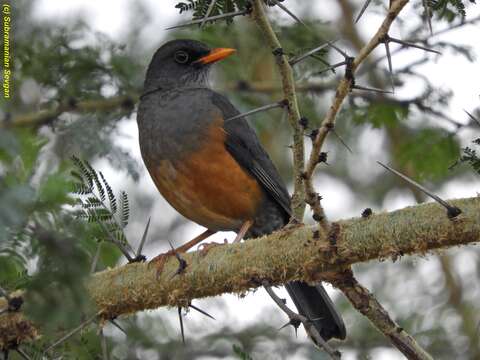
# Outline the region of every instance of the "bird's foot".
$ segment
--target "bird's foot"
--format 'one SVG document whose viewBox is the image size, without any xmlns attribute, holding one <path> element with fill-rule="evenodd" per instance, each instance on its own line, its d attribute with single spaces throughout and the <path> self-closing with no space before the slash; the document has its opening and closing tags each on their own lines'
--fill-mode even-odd
<svg viewBox="0 0 480 360">
<path fill-rule="evenodd" d="M 221 246 L 229 243 L 228 242 L 225 238 L 223 243 L 221 243 L 213 242 L 201 244 L 198 247 L 199 252 L 202 257 L 206 256 L 211 249 L 215 247 Z"/>
<path fill-rule="evenodd" d="M 172 249 L 165 253 L 160 254 L 154 258 L 149 262 L 148 266 L 154 265 L 156 269 L 156 278 L 158 279 L 161 274 L 166 263 L 169 257 L 174 256 L 178 259 L 179 265 L 176 271 L 171 277 L 172 279 L 176 275 L 180 274 L 184 271 L 187 266 L 186 261 L 180 256 L 178 252 Z"/>
</svg>

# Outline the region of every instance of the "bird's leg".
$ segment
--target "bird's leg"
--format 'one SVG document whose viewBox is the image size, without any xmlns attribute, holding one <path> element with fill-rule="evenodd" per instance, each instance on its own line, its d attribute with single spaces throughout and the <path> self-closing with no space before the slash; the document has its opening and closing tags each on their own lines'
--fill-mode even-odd
<svg viewBox="0 0 480 360">
<path fill-rule="evenodd" d="M 208 229 L 193 239 L 181 246 L 175 249 L 169 250 L 168 252 L 160 254 L 151 260 L 148 265 L 155 264 L 157 271 L 157 278 L 160 274 L 169 256 L 174 256 L 179 253 L 185 253 L 191 248 L 210 236 L 214 234 L 217 231 L 213 231 Z"/>
<path fill-rule="evenodd" d="M 249 220 L 245 221 L 247 222 L 244 222 L 239 231 L 237 234 L 236 238 L 234 239 L 233 243 L 240 242 L 243 238 L 247 232 L 251 227 L 253 225 L 253 221 Z"/>
<path fill-rule="evenodd" d="M 241 241 L 247 232 L 253 224 L 253 221 L 249 220 L 246 220 L 242 225 L 236 237 L 233 242 L 234 243 Z M 222 243 L 218 243 L 212 242 L 213 243 L 209 243 L 201 244 L 201 247 L 200 252 L 202 256 L 205 256 L 211 248 L 218 246 L 223 245 Z M 229 243 L 225 239 L 224 244 Z"/>
</svg>

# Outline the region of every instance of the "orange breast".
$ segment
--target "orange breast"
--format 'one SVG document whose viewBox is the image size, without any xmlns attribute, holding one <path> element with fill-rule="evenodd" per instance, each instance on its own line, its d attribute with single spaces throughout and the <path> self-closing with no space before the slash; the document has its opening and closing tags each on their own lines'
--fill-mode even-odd
<svg viewBox="0 0 480 360">
<path fill-rule="evenodd" d="M 159 191 L 172 206 L 183 215 L 195 222 L 212 230 L 236 230 L 247 220 L 252 220 L 262 197 L 262 191 L 256 180 L 247 173 L 226 150 L 224 142 L 227 135 L 219 122 L 208 130 L 205 142 L 199 151 L 189 154 L 183 159 L 176 161 L 163 160 L 153 167 L 149 168 L 150 173 Z"/>
</svg>

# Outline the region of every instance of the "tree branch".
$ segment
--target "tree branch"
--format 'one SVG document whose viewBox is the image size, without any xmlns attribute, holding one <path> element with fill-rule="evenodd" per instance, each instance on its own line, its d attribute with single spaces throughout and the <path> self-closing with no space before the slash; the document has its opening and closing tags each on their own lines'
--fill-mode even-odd
<svg viewBox="0 0 480 360">
<path fill-rule="evenodd" d="M 449 293 L 448 303 L 457 313 L 461 320 L 460 328 L 469 341 L 469 348 L 474 358 L 480 358 L 480 344 L 478 340 L 479 335 L 477 322 L 474 315 L 474 311 L 465 300 L 463 297 L 464 292 L 461 283 L 456 276 L 455 271 L 451 263 L 452 258 L 447 254 L 439 255 L 438 257 L 445 281 L 445 286 Z"/>
<path fill-rule="evenodd" d="M 399 349 L 408 359 L 429 360 L 434 360 L 408 333 L 391 319 L 387 312 L 371 293 L 355 279 L 351 270 L 347 269 L 343 273 L 341 278 L 332 283 L 339 288 L 346 296 L 356 309 L 368 318 L 378 330 L 388 337 L 395 347 Z"/>
<path fill-rule="evenodd" d="M 261 286 L 264 281 L 276 286 L 294 280 L 301 280 L 311 283 L 326 281 L 337 285 L 345 276 L 340 274 L 356 263 L 389 258 L 395 259 L 406 254 L 423 255 L 436 249 L 471 243 L 480 241 L 480 197 L 448 201 L 464 212 L 454 220 L 448 219 L 443 208 L 435 203 L 423 204 L 388 213 L 381 213 L 365 218 L 356 218 L 333 223 L 329 234 L 318 231 L 316 226 L 292 226 L 262 238 L 213 248 L 204 256 L 198 251 L 182 255 L 189 265 L 183 274 L 170 278 L 177 268 L 177 260 L 172 257 L 165 265 L 162 273 L 157 279 L 155 267 L 144 263 L 133 263 L 96 273 L 86 282 L 89 292 L 103 318 L 110 319 L 123 314 L 166 306 L 188 306 L 192 299 L 219 295 L 225 293 L 243 293 Z M 20 313 L 8 312 L 0 315 L 0 329 L 19 329 L 19 339 L 28 339 L 19 327 L 12 325 Z"/>
<path fill-rule="evenodd" d="M 288 118 L 293 131 L 293 154 L 294 176 L 294 192 L 292 196 L 292 208 L 294 217 L 299 221 L 303 220 L 303 215 L 305 208 L 304 198 L 305 194 L 304 184 L 301 176 L 304 166 L 304 146 L 303 131 L 299 123 L 301 117 L 298 105 L 293 72 L 287 57 L 284 53 L 282 46 L 275 33 L 265 12 L 264 3 L 262 0 L 255 0 L 253 3 L 253 17 L 265 37 L 268 44 L 276 58 L 277 65 L 281 76 L 284 97 L 288 102 Z"/>
<path fill-rule="evenodd" d="M 11 119 L 6 119 L 0 123 L 0 128 L 11 127 L 37 127 L 48 124 L 57 118 L 62 114 L 68 112 L 84 113 L 93 112 L 107 112 L 117 108 L 132 109 L 138 98 L 137 95 L 128 96 L 126 95 L 96 100 L 83 100 L 78 102 L 74 99 L 71 99 L 54 107 L 27 114 L 20 115 L 16 116 Z"/>
<path fill-rule="evenodd" d="M 344 100 L 350 91 L 353 79 L 346 75 L 340 82 L 335 93 L 335 97 L 323 121 L 319 131 L 313 143 L 313 147 L 307 164 L 306 173 L 307 178 L 311 177 L 317 164 L 317 159 L 322 147 L 328 133 L 334 126 L 336 117 L 342 105 Z M 360 65 L 367 57 L 381 42 L 383 38 L 388 32 L 392 23 L 399 13 L 409 0 L 397 0 L 392 2 L 390 9 L 385 19 L 373 37 L 360 51 L 353 61 L 350 68 L 351 72 L 352 76 Z"/>
<path fill-rule="evenodd" d="M 319 157 L 324 143 L 327 136 L 330 131 L 334 131 L 336 117 L 341 108 L 344 100 L 354 85 L 354 75 L 359 66 L 382 41 L 389 30 L 392 23 L 409 0 L 393 0 L 391 4 L 389 11 L 376 33 L 366 45 L 361 48 L 357 56 L 351 59 L 345 59 L 347 68 L 343 77 L 338 86 L 332 103 L 316 135 L 312 141 L 312 149 L 303 174 L 303 178 L 305 186 L 306 201 L 310 204 L 316 215 L 317 219 L 324 230 L 328 231 L 328 223 L 324 214 L 318 197 L 315 191 L 312 180 L 315 169 L 319 162 Z"/>
<path fill-rule="evenodd" d="M 450 201 L 463 210 L 463 214 L 453 221 L 448 219 L 443 208 L 436 204 L 426 204 L 364 218 L 357 218 L 334 223 L 329 234 L 319 233 L 315 227 L 301 226 L 291 227 L 262 238 L 241 243 L 214 247 L 204 257 L 198 251 L 183 255 L 188 264 L 186 272 L 169 280 L 177 267 L 176 259 L 172 259 L 167 262 L 161 275 L 157 280 L 154 267 L 139 263 L 130 264 L 95 274 L 88 282 L 89 291 L 99 308 L 108 318 L 137 311 L 165 306 L 186 306 L 193 299 L 219 295 L 223 293 L 242 293 L 261 286 L 261 281 L 266 280 L 273 285 L 281 284 L 294 280 L 301 280 L 309 282 L 335 281 L 335 273 L 343 270 L 354 263 L 391 257 L 395 259 L 405 254 L 422 254 L 435 249 L 480 241 L 480 198 Z"/>
</svg>

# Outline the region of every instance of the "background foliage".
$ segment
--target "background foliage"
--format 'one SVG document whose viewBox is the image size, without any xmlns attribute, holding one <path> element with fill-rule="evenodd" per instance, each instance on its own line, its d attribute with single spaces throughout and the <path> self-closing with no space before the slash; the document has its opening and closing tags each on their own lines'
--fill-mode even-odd
<svg viewBox="0 0 480 360">
<path fill-rule="evenodd" d="M 224 22 L 161 34 L 153 45 L 140 42 L 140 28 L 152 20 L 141 1 L 131 7 L 132 24 L 119 42 L 93 31 L 81 15 L 68 21 L 36 19 L 33 13 L 36 1 L 20 0 L 12 2 L 14 17 L 14 99 L 0 99 L 2 123 L 0 133 L 0 285 L 7 290 L 26 289 L 25 310 L 38 326 L 43 338 L 22 349 L 33 356 L 94 312 L 82 285 L 97 250 L 99 254 L 97 270 L 117 265 L 125 259 L 90 212 L 105 202 L 109 219 L 119 215 L 115 226 L 119 241 L 137 244 L 148 219 L 152 215 L 150 239 L 186 240 L 185 219 L 173 214 L 166 204 L 139 185 L 147 174 L 131 147 L 137 142 L 125 139 L 125 132 L 135 120 L 135 100 L 141 92 L 144 73 L 152 52 L 165 38 L 189 37 L 215 45 L 239 48 L 238 55 L 223 63 L 215 78 L 214 87 L 227 94 L 243 111 L 281 99 L 281 90 L 272 57 L 254 24 L 244 16 L 227 26 Z M 345 186 L 356 195 L 355 209 L 367 206 L 380 210 L 395 193 L 424 202 L 423 196 L 375 168 L 373 159 L 386 159 L 397 168 L 436 190 L 455 179 L 474 188 L 480 169 L 478 154 L 478 126 L 472 118 L 452 119 L 447 113 L 452 94 L 449 88 L 436 89 L 417 67 L 427 62 L 433 66 L 437 55 L 424 53 L 395 71 L 394 83 L 399 94 L 413 81 L 417 88 L 406 97 L 353 91 L 347 106 L 341 112 L 336 131 L 354 151 L 351 155 L 334 136 L 328 141 L 328 166 L 323 166 L 315 182 L 327 205 L 343 197 L 321 191 L 334 183 L 338 192 Z M 364 264 L 354 269 L 398 320 L 436 358 L 479 358 L 477 286 L 479 250 L 473 247 L 451 251 L 428 260 L 404 259 L 395 264 Z M 201 331 L 182 345 L 175 317 L 161 312 L 139 314 L 118 321 L 128 336 L 109 324 L 105 329 L 108 356 L 112 359 L 289 358 L 325 358 L 300 336 L 297 340 L 289 329 L 278 332 L 267 317 L 283 322 L 273 304 L 263 319 L 242 328 L 225 320 L 203 335 Z M 343 20 L 334 25 L 309 11 L 310 2 L 285 1 L 308 26 L 309 30 L 274 10 L 276 26 L 285 51 L 293 56 L 335 37 L 354 55 L 362 36 L 354 32 L 347 11 L 358 11 L 359 3 L 340 0 Z M 341 70 L 320 73 L 326 62 L 337 63 L 336 54 L 327 51 L 296 66 L 301 114 L 309 119 L 305 134 L 319 125 Z M 279 109 L 253 117 L 251 122 L 286 180 L 291 184 L 290 129 Z M 357 358 L 373 357 L 389 344 L 340 295 L 336 301 L 347 322 L 349 338 L 337 347 Z M 9 121 L 23 115 L 66 104 L 73 109 L 83 100 L 96 100 L 124 96 L 130 100 L 109 111 L 66 112 L 38 127 L 8 127 Z M 456 53 L 475 62 L 475 54 L 461 41 L 450 42 L 429 34 L 423 20 L 423 8 L 418 0 L 401 23 L 403 39 L 421 39 L 437 50 Z M 85 180 L 105 189 L 94 198 L 85 190 L 81 208 L 71 186 L 82 173 L 73 174 L 73 155 L 122 178 L 109 191 L 101 178 Z M 103 358 L 97 327 L 92 325 L 48 354 L 52 358 L 79 359 Z M 470 1 L 431 1 L 434 26 L 458 26 L 469 12 Z M 390 85 L 385 59 L 378 53 L 363 65 L 365 69 L 359 83 L 388 90 Z M 210 0 L 178 2 L 183 19 L 204 17 Z M 226 0 L 217 2 L 210 15 L 245 9 L 246 0 Z M 220 299 L 203 302 L 208 312 L 228 311 Z M 206 319 L 187 315 L 192 329 L 203 330 Z M 131 205 L 112 204 L 113 198 L 124 199 L 123 190 L 128 191 Z M 371 11 L 383 11 L 384 3 L 371 4 Z M 129 225 L 124 228 L 125 212 L 130 209 Z M 148 249 L 152 256 L 159 247 L 157 242 Z M 468 84 L 474 94 L 477 84 Z M 353 209 L 344 209 L 343 214 L 351 214 Z M 469 109 L 478 120 L 478 111 Z M 13 351 L 10 358 L 20 358 Z"/>
</svg>

